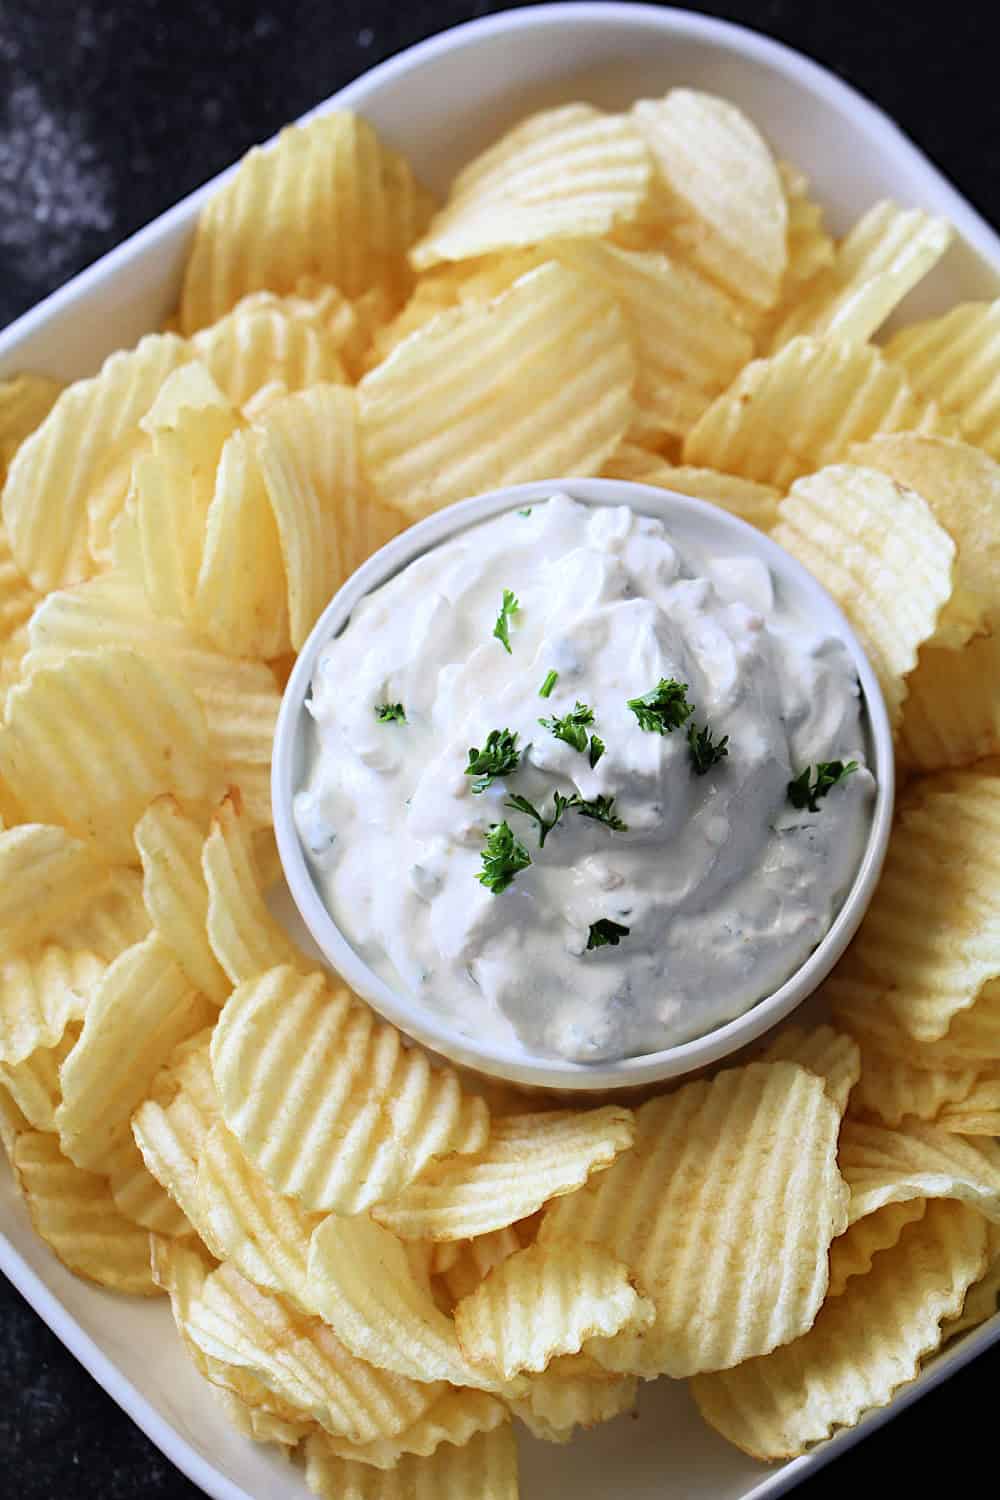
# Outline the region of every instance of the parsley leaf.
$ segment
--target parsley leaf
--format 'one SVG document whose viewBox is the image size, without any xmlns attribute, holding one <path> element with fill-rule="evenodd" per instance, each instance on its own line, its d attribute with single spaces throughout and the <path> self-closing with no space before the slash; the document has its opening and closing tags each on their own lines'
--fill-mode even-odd
<svg viewBox="0 0 1000 1500">
<path fill-rule="evenodd" d="M 807 766 L 787 786 L 787 794 L 792 806 L 798 809 L 806 808 L 811 812 L 819 812 L 818 799 L 824 797 L 837 784 L 858 769 L 857 761 L 846 762 L 837 761 L 817 763 L 815 781 L 810 785 L 811 768 Z"/>
<path fill-rule="evenodd" d="M 596 734 L 591 734 L 589 753 L 589 763 L 592 768 L 596 767 L 598 762 L 605 752 L 606 748 L 605 743 Z"/>
<path fill-rule="evenodd" d="M 580 753 L 586 751 L 588 738 L 585 726 L 593 723 L 595 717 L 592 708 L 577 701 L 573 710 L 561 718 L 539 719 L 539 724 L 549 729 L 557 739 L 568 744 Z"/>
<path fill-rule="evenodd" d="M 553 810 L 551 818 L 545 818 L 525 797 L 515 794 L 507 799 L 505 806 L 526 814 L 537 822 L 539 835 L 539 848 L 543 847 L 548 834 L 559 821 L 566 809 L 574 805 L 574 798 L 567 798 L 555 790 Z"/>
<path fill-rule="evenodd" d="M 532 514 L 532 508 L 530 507 L 519 509 L 517 513 L 519 517 L 526 518 Z"/>
<path fill-rule="evenodd" d="M 713 737 L 712 731 L 707 725 L 700 729 L 693 722 L 688 725 L 687 737 L 691 762 L 696 775 L 705 775 L 720 761 L 728 756 L 728 736 L 724 736 L 716 742 Z"/>
<path fill-rule="evenodd" d="M 512 654 L 509 638 L 509 620 L 519 609 L 519 602 L 512 591 L 504 588 L 501 607 L 492 633 L 494 638 L 499 640 L 508 654 Z"/>
<path fill-rule="evenodd" d="M 577 797 L 573 798 L 571 804 L 581 816 L 604 823 L 613 831 L 628 831 L 628 826 L 614 812 L 614 796 L 601 795 L 588 802 Z"/>
<path fill-rule="evenodd" d="M 623 936 L 629 936 L 630 928 L 617 923 L 610 918 L 601 918 L 597 922 L 590 924 L 587 945 L 587 952 L 596 949 L 606 946 L 617 946 Z"/>
<path fill-rule="evenodd" d="M 559 674 L 554 668 L 548 672 L 539 691 L 539 696 L 545 698 L 549 698 L 558 680 Z"/>
<path fill-rule="evenodd" d="M 495 779 L 513 774 L 517 769 L 521 757 L 517 745 L 518 733 L 505 728 L 491 730 L 482 749 L 470 746 L 468 764 L 465 770 L 466 775 L 475 777 L 472 787 L 473 794 L 484 793 Z"/>
<path fill-rule="evenodd" d="M 635 715 L 641 728 L 645 731 L 656 732 L 663 736 L 682 726 L 695 710 L 686 700 L 687 685 L 672 679 L 661 679 L 656 687 L 642 696 L 627 700 L 627 706 Z"/>
<path fill-rule="evenodd" d="M 518 872 L 529 866 L 532 862 L 527 850 L 516 837 L 506 821 L 491 826 L 482 853 L 483 868 L 476 878 L 494 894 L 499 894 L 509 887 Z"/>
<path fill-rule="evenodd" d="M 401 703 L 375 705 L 374 712 L 379 723 L 387 723 L 395 721 L 407 722 L 404 708 Z"/>
</svg>

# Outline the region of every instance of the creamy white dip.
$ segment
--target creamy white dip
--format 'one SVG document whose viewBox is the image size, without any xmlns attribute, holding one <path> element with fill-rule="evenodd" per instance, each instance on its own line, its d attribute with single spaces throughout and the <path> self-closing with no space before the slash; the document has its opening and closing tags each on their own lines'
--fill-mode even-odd
<svg viewBox="0 0 1000 1500">
<path fill-rule="evenodd" d="M 482 524 L 423 556 L 361 603 L 344 632 L 321 651 L 313 681 L 307 770 L 294 804 L 297 826 L 328 909 L 353 948 L 382 976 L 471 1037 L 519 1046 L 527 1053 L 592 1062 L 642 1054 L 695 1037 L 744 1012 L 790 977 L 826 933 L 854 877 L 867 836 L 875 783 L 867 768 L 858 681 L 847 648 L 790 611 L 763 564 L 751 556 L 711 557 L 673 544 L 662 523 L 622 508 L 590 508 L 561 495 Z M 491 828 L 505 821 L 531 861 L 498 893 L 479 882 Z M 661 680 L 681 684 L 691 716 L 668 733 L 644 728 L 628 701 L 655 691 Z M 477 794 L 466 766 L 493 730 L 516 733 L 517 768 Z M 788 783 L 806 768 L 836 761 L 859 763 L 808 810 L 790 804 Z M 540 848 L 537 822 L 505 802 L 523 797 L 548 820 L 556 793 L 590 804 L 607 797 L 623 832 L 568 805 Z M 572 713 L 578 702 L 594 711 L 580 751 L 538 722 Z M 726 756 L 698 775 L 689 743 L 691 725 L 728 739 Z M 510 650 L 493 634 L 506 589 L 519 604 L 506 618 Z M 551 673 L 559 674 L 547 699 L 539 693 Z M 606 747 L 594 766 L 591 735 Z M 619 942 L 590 947 L 609 931 Z"/>
</svg>

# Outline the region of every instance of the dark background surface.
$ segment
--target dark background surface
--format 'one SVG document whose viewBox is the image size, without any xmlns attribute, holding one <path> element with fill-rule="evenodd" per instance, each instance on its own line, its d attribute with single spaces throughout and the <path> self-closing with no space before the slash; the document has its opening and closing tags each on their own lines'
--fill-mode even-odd
<svg viewBox="0 0 1000 1500">
<path fill-rule="evenodd" d="M 0 0 L 0 325 L 7 322 L 260 140 L 374 64 L 449 25 L 508 7 L 455 0 L 283 0 L 282 4 L 136 0 Z M 890 112 L 993 223 L 1000 223 L 1000 125 L 994 0 L 955 0 L 948 6 L 918 7 L 910 0 L 749 0 L 688 7 L 749 25 L 805 52 L 854 84 Z M 39 1500 L 60 1496 L 98 1500 L 194 1500 L 198 1493 L 174 1470 L 92 1381 L 0 1277 L 0 1496 Z M 997 1472 L 993 1424 L 975 1420 L 1000 1381 L 998 1348 L 795 1492 L 806 1500 L 890 1490 L 919 1497 L 954 1487 L 957 1478 Z M 608 1500 L 619 1500 L 609 1475 Z"/>
</svg>

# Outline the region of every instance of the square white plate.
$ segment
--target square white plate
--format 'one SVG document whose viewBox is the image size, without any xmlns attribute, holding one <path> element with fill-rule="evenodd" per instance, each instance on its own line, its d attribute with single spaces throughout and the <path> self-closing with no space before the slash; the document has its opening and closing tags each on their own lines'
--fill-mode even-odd
<svg viewBox="0 0 1000 1500">
<path fill-rule="evenodd" d="M 373 70 L 321 107 L 348 106 L 363 112 L 392 143 L 407 153 L 428 185 L 441 191 L 463 161 L 529 109 L 581 97 L 611 108 L 682 82 L 722 94 L 746 108 L 778 148 L 808 172 L 837 233 L 881 195 L 947 215 L 964 237 L 906 304 L 907 318 L 943 309 L 956 301 L 1000 295 L 1000 239 L 881 112 L 827 72 L 791 51 L 740 28 L 678 11 L 624 5 L 576 4 L 530 8 L 475 22 L 420 45 Z M 300 1477 L 283 1461 L 233 1432 L 182 1353 L 166 1306 L 125 1299 L 73 1279 L 33 1234 L 5 1170 L 0 1182 L 0 1267 L 73 1353 L 173 1462 L 216 1500 L 291 1500 L 306 1493 Z M 805 1457 L 772 1471 L 737 1453 L 703 1426 L 683 1385 L 662 1381 L 644 1389 L 638 1422 L 625 1417 L 562 1448 L 525 1441 L 522 1493 L 529 1500 L 555 1493 L 605 1500 L 610 1475 L 620 1500 L 762 1500 L 782 1493 L 1000 1338 L 1000 1314 L 942 1356 L 884 1410 Z M 92 373 L 105 355 L 159 324 L 176 303 L 185 249 L 208 185 L 70 283 L 0 336 L 0 376 L 27 368 L 66 379 Z"/>
</svg>

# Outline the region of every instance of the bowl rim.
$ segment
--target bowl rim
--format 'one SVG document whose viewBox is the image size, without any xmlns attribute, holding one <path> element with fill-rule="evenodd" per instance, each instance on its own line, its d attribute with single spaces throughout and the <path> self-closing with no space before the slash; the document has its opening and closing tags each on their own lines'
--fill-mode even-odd
<svg viewBox="0 0 1000 1500">
<path fill-rule="evenodd" d="M 715 505 L 666 489 L 621 480 L 564 478 L 505 487 L 453 503 L 410 526 L 367 559 L 335 593 L 303 645 L 284 690 L 274 737 L 271 785 L 275 839 L 291 898 L 325 961 L 344 982 L 402 1032 L 439 1055 L 482 1074 L 538 1089 L 592 1092 L 634 1088 L 681 1077 L 723 1060 L 770 1030 L 817 990 L 849 943 L 868 908 L 885 856 L 891 828 L 895 786 L 892 730 L 884 699 L 869 659 L 853 629 L 831 596 L 795 558 L 755 527 Z M 855 877 L 827 933 L 802 964 L 778 989 L 738 1016 L 701 1036 L 665 1049 L 609 1062 L 584 1063 L 527 1054 L 512 1046 L 474 1041 L 382 979 L 355 951 L 320 896 L 296 828 L 292 811 L 297 750 L 307 719 L 305 704 L 319 652 L 346 626 L 359 602 L 426 552 L 495 516 L 563 492 L 592 506 L 631 505 L 634 510 L 683 526 L 685 519 L 715 531 L 723 545 L 728 534 L 736 548 L 765 560 L 777 578 L 806 596 L 848 648 L 857 669 L 873 754 L 876 794 L 867 840 Z"/>
</svg>

